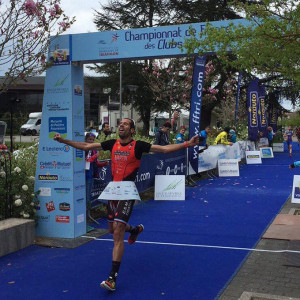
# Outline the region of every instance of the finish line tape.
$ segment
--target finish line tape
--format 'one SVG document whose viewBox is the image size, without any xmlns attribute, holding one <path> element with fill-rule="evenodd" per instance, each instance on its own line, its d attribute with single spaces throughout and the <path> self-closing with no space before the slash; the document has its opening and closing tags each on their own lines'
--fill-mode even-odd
<svg viewBox="0 0 300 300">
<path fill-rule="evenodd" d="M 279 253 L 295 253 L 300 254 L 300 251 L 292 250 L 276 250 L 256 249 L 250 248 L 230 247 L 220 246 L 206 245 L 186 244 L 173 243 L 155 242 L 141 241 L 137 241 L 134 243 L 147 244 L 161 245 L 174 246 L 193 247 L 202 248 L 206 248 L 223 249 L 232 250 L 249 251 L 258 252 Z M 98 241 L 108 241 L 113 242 L 113 239 L 101 239 L 93 237 L 87 236 L 82 236 L 83 238 L 87 238 L 92 239 Z M 128 241 L 123 241 L 126 242 Z"/>
</svg>

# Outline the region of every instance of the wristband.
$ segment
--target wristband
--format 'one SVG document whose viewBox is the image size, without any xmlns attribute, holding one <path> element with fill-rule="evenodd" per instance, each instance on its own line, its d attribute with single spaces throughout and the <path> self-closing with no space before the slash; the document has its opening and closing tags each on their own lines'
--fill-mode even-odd
<svg viewBox="0 0 300 300">
<path fill-rule="evenodd" d="M 185 141 L 184 144 L 184 148 L 188 148 L 189 146 L 187 141 Z"/>
</svg>

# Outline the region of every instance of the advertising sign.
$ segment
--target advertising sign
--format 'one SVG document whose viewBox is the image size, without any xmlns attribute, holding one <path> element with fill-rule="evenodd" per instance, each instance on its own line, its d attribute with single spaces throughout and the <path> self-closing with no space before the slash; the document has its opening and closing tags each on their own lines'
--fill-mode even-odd
<svg viewBox="0 0 300 300">
<path fill-rule="evenodd" d="M 284 143 L 273 143 L 273 152 L 284 152 Z"/>
<path fill-rule="evenodd" d="M 260 164 L 262 163 L 261 156 L 261 155 L 260 151 L 246 151 L 246 163 L 249 164 Z"/>
<path fill-rule="evenodd" d="M 230 177 L 239 176 L 239 166 L 238 159 L 219 159 L 218 162 L 218 167 L 219 177 Z"/>
<path fill-rule="evenodd" d="M 292 197 L 291 202 L 294 203 L 300 203 L 300 175 L 294 175 L 293 184 Z"/>
<path fill-rule="evenodd" d="M 185 200 L 185 175 L 156 175 L 155 178 L 155 191 L 154 200 Z"/>
<path fill-rule="evenodd" d="M 261 158 L 272 158 L 274 157 L 272 148 L 270 147 L 266 147 L 264 148 L 260 148 L 261 156 Z"/>
</svg>

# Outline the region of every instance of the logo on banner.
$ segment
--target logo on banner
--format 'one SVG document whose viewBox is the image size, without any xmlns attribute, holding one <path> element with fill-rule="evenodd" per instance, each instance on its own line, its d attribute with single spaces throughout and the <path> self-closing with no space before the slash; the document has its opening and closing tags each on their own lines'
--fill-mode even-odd
<svg viewBox="0 0 300 300">
<path fill-rule="evenodd" d="M 69 49 L 59 49 L 59 45 L 56 45 L 55 50 L 50 52 L 50 61 L 52 61 L 55 66 L 58 65 L 69 65 L 70 63 L 70 58 Z"/>
<path fill-rule="evenodd" d="M 58 94 L 69 93 L 69 87 L 64 87 L 64 85 L 67 79 L 69 78 L 70 74 L 66 74 L 68 75 L 64 75 L 57 80 L 52 87 L 48 88 L 47 88 L 46 92 L 49 94 Z"/>
<path fill-rule="evenodd" d="M 67 136 L 67 118 L 65 117 L 50 117 L 49 120 L 49 138 L 52 139 L 53 139 L 56 133 L 60 134 L 62 138 L 66 138 Z"/>
<path fill-rule="evenodd" d="M 74 90 L 74 94 L 78 96 L 82 96 L 82 89 L 81 85 L 75 85 Z"/>
<path fill-rule="evenodd" d="M 84 157 L 84 154 L 82 150 L 76 149 L 75 150 L 75 160 L 78 161 L 83 161 Z"/>
<path fill-rule="evenodd" d="M 38 222 L 49 222 L 50 220 L 50 215 L 38 215 L 37 218 Z"/>
<path fill-rule="evenodd" d="M 259 112 L 261 120 L 260 124 L 261 122 L 261 127 L 265 127 L 267 126 L 266 113 L 265 102 L 264 98 L 260 98 L 259 101 L 260 99 L 260 110 Z"/>
<path fill-rule="evenodd" d="M 70 217 L 68 216 L 60 216 L 56 215 L 56 222 L 59 223 L 70 223 Z"/>
<path fill-rule="evenodd" d="M 65 146 L 57 147 L 52 147 L 44 146 L 42 147 L 42 151 L 47 152 L 50 154 L 48 155 L 56 156 L 60 155 L 64 153 L 66 153 L 70 151 L 70 147 L 66 145 Z"/>
<path fill-rule="evenodd" d="M 59 203 L 59 210 L 64 211 L 70 211 L 71 209 L 70 204 L 65 202 L 61 202 L 63 203 Z"/>
<path fill-rule="evenodd" d="M 54 191 L 58 194 L 66 194 L 70 193 L 70 190 L 72 189 L 68 188 L 54 188 Z"/>
<path fill-rule="evenodd" d="M 46 207 L 48 212 L 54 211 L 55 209 L 54 203 L 55 202 L 51 201 L 47 203 L 46 202 Z"/>
<path fill-rule="evenodd" d="M 115 42 L 117 42 L 119 37 L 117 33 L 112 33 L 110 39 L 108 40 L 101 40 L 97 43 L 100 45 L 99 50 L 99 56 L 114 56 L 119 55 L 119 49 Z"/>
<path fill-rule="evenodd" d="M 257 102 L 258 96 L 257 92 L 250 92 L 250 104 L 249 108 L 250 118 L 250 126 L 253 127 L 258 127 L 258 113 Z"/>
<path fill-rule="evenodd" d="M 41 181 L 51 181 L 49 182 L 57 181 L 58 179 L 58 175 L 44 174 L 46 175 L 38 175 L 38 180 Z"/>
<path fill-rule="evenodd" d="M 71 162 L 66 163 L 66 162 L 47 161 L 41 161 L 40 164 L 40 169 L 69 169 L 71 166 Z"/>
<path fill-rule="evenodd" d="M 48 111 L 69 111 L 70 109 L 70 102 L 62 102 L 60 103 L 48 103 L 46 106 Z M 64 104 L 65 104 L 65 106 L 61 105 Z"/>
</svg>

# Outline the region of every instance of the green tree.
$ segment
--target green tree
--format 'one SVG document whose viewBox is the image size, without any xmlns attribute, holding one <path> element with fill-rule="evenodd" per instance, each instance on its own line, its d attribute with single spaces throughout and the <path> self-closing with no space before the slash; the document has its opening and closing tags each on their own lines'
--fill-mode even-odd
<svg viewBox="0 0 300 300">
<path fill-rule="evenodd" d="M 184 46 L 190 54 L 197 50 L 200 53 L 215 52 L 223 65 L 227 67 L 254 73 L 263 76 L 270 76 L 273 82 L 272 86 L 279 86 L 285 90 L 299 90 L 300 80 L 300 67 L 299 63 L 300 49 L 300 12 L 299 1 L 285 0 L 272 0 L 254 1 L 248 2 L 235 0 L 230 3 L 237 13 L 246 18 L 249 22 L 250 26 L 236 25 L 232 23 L 227 28 L 217 28 L 208 23 L 204 31 L 198 36 L 194 35 L 191 39 L 187 40 Z"/>
</svg>

